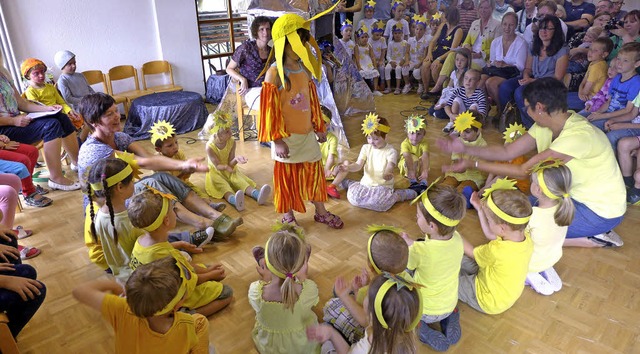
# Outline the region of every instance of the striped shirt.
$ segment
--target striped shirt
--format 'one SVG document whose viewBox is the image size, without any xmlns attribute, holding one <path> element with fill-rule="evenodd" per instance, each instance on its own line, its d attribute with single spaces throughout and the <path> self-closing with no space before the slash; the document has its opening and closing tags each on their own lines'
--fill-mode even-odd
<svg viewBox="0 0 640 354">
<path fill-rule="evenodd" d="M 471 97 L 467 97 L 465 88 L 462 86 L 455 89 L 447 102 L 447 106 L 451 106 L 456 98 L 459 98 L 463 101 L 466 108 L 468 110 L 470 106 L 475 104 L 478 108 L 477 111 L 485 117 L 487 113 L 486 97 L 484 93 L 481 89 L 476 89 Z"/>
</svg>

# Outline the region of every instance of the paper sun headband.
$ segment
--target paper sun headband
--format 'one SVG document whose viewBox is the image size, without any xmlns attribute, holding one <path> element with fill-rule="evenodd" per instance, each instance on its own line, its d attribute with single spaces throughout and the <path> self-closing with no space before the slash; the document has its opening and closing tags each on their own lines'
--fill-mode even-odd
<svg viewBox="0 0 640 354">
<path fill-rule="evenodd" d="M 415 202 L 420 201 L 428 213 L 435 219 L 442 224 L 446 226 L 452 227 L 457 226 L 460 222 L 460 220 L 452 219 L 444 215 L 434 207 L 430 200 L 428 196 L 428 192 L 432 186 L 436 185 L 440 180 L 440 178 L 438 178 L 423 192 L 414 199 L 410 204 L 414 204 Z"/>
<path fill-rule="evenodd" d="M 549 189 L 545 181 L 544 177 L 545 171 L 553 168 L 557 168 L 564 165 L 560 159 L 554 158 L 548 158 L 538 163 L 532 167 L 532 173 L 536 173 L 537 180 L 541 190 L 545 196 L 551 199 L 569 198 L 569 194 L 565 193 L 559 196 L 552 193 Z"/>
<path fill-rule="evenodd" d="M 425 129 L 426 125 L 424 117 L 420 115 L 410 115 L 406 121 L 405 122 L 405 128 L 408 133 L 416 133 L 420 131 L 421 129 Z"/>
<path fill-rule="evenodd" d="M 174 128 L 171 124 L 164 120 L 155 123 L 149 131 L 152 135 L 151 136 L 151 142 L 154 146 L 158 140 L 163 141 L 175 134 Z"/>
<path fill-rule="evenodd" d="M 230 128 L 232 123 L 230 115 L 228 113 L 218 110 L 212 114 L 213 121 L 213 125 L 210 131 L 210 134 L 214 134 L 218 133 L 221 129 L 225 129 Z"/>
<path fill-rule="evenodd" d="M 464 132 L 467 128 L 468 129 L 472 127 L 481 128 L 482 124 L 478 122 L 470 111 L 465 111 L 457 116 L 454 122 L 454 130 L 460 133 Z"/>
<path fill-rule="evenodd" d="M 389 327 L 384 317 L 382 305 L 384 298 L 395 285 L 395 291 L 400 291 L 405 287 L 411 291 L 417 290 L 420 285 L 409 281 L 397 275 L 394 275 L 386 272 L 381 275 L 387 279 L 377 291 L 374 301 L 374 307 L 376 318 L 384 329 L 388 329 Z M 419 310 L 417 315 L 407 330 L 409 332 L 415 329 L 420 322 L 422 315 L 422 311 Z M 419 306 L 417 307 L 422 310 L 422 296 L 418 290 Z"/>
<path fill-rule="evenodd" d="M 505 131 L 503 135 L 503 139 L 508 143 L 512 143 L 513 142 L 518 138 L 523 135 L 527 132 L 526 128 L 522 125 L 518 123 L 514 123 L 516 124 L 510 124 L 508 128 Z"/>
<path fill-rule="evenodd" d="M 378 115 L 374 113 L 370 113 L 366 115 L 366 116 L 362 124 L 362 130 L 365 136 L 369 136 L 376 131 L 379 131 L 385 133 L 389 133 L 390 127 L 386 125 L 379 123 Z"/>
</svg>

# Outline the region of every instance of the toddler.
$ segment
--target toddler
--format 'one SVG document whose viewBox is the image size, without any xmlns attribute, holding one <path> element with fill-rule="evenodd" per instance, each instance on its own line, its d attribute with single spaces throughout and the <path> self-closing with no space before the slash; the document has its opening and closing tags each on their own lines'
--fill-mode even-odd
<svg viewBox="0 0 640 354">
<path fill-rule="evenodd" d="M 405 6 L 401 0 L 392 0 L 393 2 L 391 11 L 394 17 L 387 21 L 384 33 L 384 37 L 389 39 L 393 32 L 394 28 L 398 28 L 402 33 L 400 39 L 406 41 L 409 36 L 409 24 L 404 18 L 404 14 Z M 396 26 L 399 22 L 401 25 Z"/>
<path fill-rule="evenodd" d="M 357 162 L 353 163 L 346 161 L 339 167 L 339 172 L 333 183 L 334 186 L 341 185 L 348 190 L 347 198 L 352 205 L 359 207 L 376 211 L 388 211 L 395 203 L 416 198 L 416 192 L 410 189 L 402 189 L 394 190 L 394 170 L 397 164 L 397 152 L 385 139 L 387 134 L 390 130 L 389 124 L 385 118 L 380 118 L 374 113 L 368 113 L 362 125 L 364 134 L 367 138 L 367 143 L 362 146 Z M 363 177 L 359 182 L 345 179 L 347 173 L 359 171 L 364 168 Z"/>
<path fill-rule="evenodd" d="M 342 37 L 340 40 L 342 44 L 345 48 L 350 58 L 353 58 L 354 54 L 355 43 L 352 39 L 353 26 L 350 20 L 345 20 L 341 26 L 341 33 Z"/>
<path fill-rule="evenodd" d="M 406 234 L 402 234 L 409 247 L 409 259 L 407 268 L 414 271 L 413 275 L 416 282 L 422 286 L 419 290 L 422 296 L 421 323 L 418 333 L 420 341 L 428 345 L 436 351 L 445 351 L 452 345 L 458 342 L 461 336 L 460 317 L 457 307 L 458 297 L 458 279 L 463 253 L 463 246 L 462 237 L 455 229 L 465 214 L 466 208 L 466 202 L 462 195 L 449 186 L 433 185 L 419 197 L 417 208 L 417 223 L 425 238 L 415 242 Z M 441 331 L 433 329 L 428 324 L 440 322 Z"/>
<path fill-rule="evenodd" d="M 614 59 L 609 66 L 607 72 L 607 77 L 601 89 L 590 99 L 585 102 L 585 109 L 577 113 L 585 117 L 589 115 L 591 112 L 595 112 L 599 110 L 610 97 L 609 89 L 612 81 L 614 77 L 618 74 L 615 63 L 616 59 Z"/>
<path fill-rule="evenodd" d="M 391 92 L 391 73 L 393 69 L 395 71 L 396 89 L 394 94 L 407 93 L 410 91 L 411 87 L 409 83 L 409 55 L 410 49 L 407 41 L 402 38 L 402 23 L 397 23 L 393 28 L 393 40 L 389 42 L 387 53 L 387 62 L 385 69 L 386 88 L 384 92 L 386 94 Z M 405 86 L 403 92 L 400 88 L 402 78 L 404 78 Z"/>
<path fill-rule="evenodd" d="M 243 156 L 235 154 L 236 146 L 235 140 L 230 137 L 232 137 L 230 116 L 219 110 L 213 114 L 213 126 L 210 132 L 211 136 L 207 144 L 206 148 L 209 164 L 209 170 L 206 175 L 205 184 L 205 188 L 208 194 L 214 198 L 224 198 L 239 211 L 244 210 L 244 196 L 245 194 L 256 200 L 259 205 L 264 205 L 271 192 L 271 187 L 268 185 L 263 185 L 259 190 L 255 188 L 256 183 L 240 171 L 237 166 L 239 164 L 245 164 L 248 160 Z"/>
<path fill-rule="evenodd" d="M 338 172 L 337 166 L 339 161 L 338 150 L 338 139 L 335 134 L 331 131 L 331 124 L 332 112 L 325 106 L 321 106 L 321 108 L 323 119 L 328 128 L 325 142 L 320 143 L 320 147 L 322 155 L 322 164 L 324 167 L 324 173 L 327 181 L 332 181 Z M 340 195 L 334 186 L 332 189 L 330 184 L 327 187 L 327 194 L 332 197 L 339 199 Z"/>
<path fill-rule="evenodd" d="M 64 99 L 72 108 L 77 109 L 77 106 L 85 95 L 91 94 L 95 92 L 88 83 L 83 74 L 76 72 L 77 65 L 76 62 L 76 55 L 68 50 L 63 50 L 56 53 L 54 57 L 54 61 L 56 65 L 61 71 L 61 73 L 56 84 L 56 86 Z"/>
<path fill-rule="evenodd" d="M 139 266 L 168 256 L 172 257 L 185 274 L 187 278 L 186 295 L 183 306 L 205 316 L 209 316 L 221 310 L 231 303 L 233 291 L 230 287 L 219 282 L 225 278 L 225 271 L 221 264 L 217 264 L 210 266 L 197 265 L 189 262 L 185 257 L 168 242 L 168 232 L 176 227 L 175 197 L 147 186 L 147 189 L 135 195 L 131 200 L 128 207 L 128 216 L 133 226 L 142 229 L 147 232 L 136 240 L 131 256 L 130 266 L 134 271 Z"/>
<path fill-rule="evenodd" d="M 426 51 L 429 45 L 429 38 L 425 35 L 427 24 L 426 25 L 427 19 L 423 16 L 413 15 L 412 21 L 415 25 L 415 36 L 408 39 L 409 49 L 409 70 L 412 74 L 414 79 L 418 82 L 418 89 L 417 91 L 418 95 L 422 94 L 424 88 L 421 79 L 420 69 L 423 61 L 426 56 Z"/>
<path fill-rule="evenodd" d="M 446 113 L 450 120 L 450 122 L 443 128 L 443 132 L 450 133 L 453 127 L 453 124 L 458 114 L 468 110 L 476 111 L 479 115 L 478 120 L 482 120 L 487 114 L 486 96 L 483 90 L 477 87 L 481 76 L 480 72 L 474 69 L 470 69 L 465 72 L 463 81 L 461 87 L 457 88 L 453 91 L 444 108 Z"/>
<path fill-rule="evenodd" d="M 377 70 L 377 65 L 375 55 L 372 46 L 368 43 L 369 36 L 367 32 L 369 30 L 365 27 L 361 27 L 356 31 L 357 43 L 358 41 L 357 48 L 354 53 L 354 58 L 360 74 L 366 81 L 373 80 L 373 94 L 376 96 L 382 96 L 381 92 L 377 90 L 379 73 Z"/>
<path fill-rule="evenodd" d="M 562 255 L 562 247 L 567 233 L 568 227 L 572 222 L 575 210 L 573 202 L 569 194 L 569 190 L 571 186 L 571 171 L 558 160 L 545 160 L 533 168 L 531 175 L 531 194 L 537 198 L 537 206 L 534 206 L 528 226 L 529 233 L 533 242 L 533 252 L 529 266 L 529 272 L 525 283 L 531 286 L 533 290 L 544 295 L 549 295 L 560 290 L 562 286 L 562 281 L 553 267 L 560 259 Z"/>
<path fill-rule="evenodd" d="M 465 145 L 482 147 L 487 145 L 486 141 L 483 139 L 481 131 L 482 124 L 478 120 L 479 114 L 475 112 L 471 112 L 467 111 L 459 115 L 456 119 L 454 127 L 455 131 L 459 133 L 462 140 Z M 442 183 L 456 188 L 459 192 L 463 193 L 468 201 L 473 191 L 478 191 L 479 187 L 483 185 L 486 179 L 486 175 L 482 172 L 475 169 L 468 169 L 463 172 L 447 172 Z M 451 156 L 452 160 L 462 159 L 466 158 L 465 156 L 454 152 Z"/>
<path fill-rule="evenodd" d="M 387 42 L 385 37 L 383 37 L 384 28 L 384 22 L 379 20 L 374 23 L 374 24 L 371 30 L 370 44 L 372 47 L 377 67 L 375 68 L 378 70 L 380 77 L 385 78 L 385 62 L 387 47 Z M 375 89 L 377 90 L 384 90 L 384 80 L 379 80 L 379 84 L 380 86 Z"/>
<path fill-rule="evenodd" d="M 426 124 L 423 116 L 411 115 L 405 122 L 405 128 L 407 136 L 401 144 L 401 153 L 400 160 L 398 165 L 401 175 L 409 179 L 410 184 L 410 188 L 420 193 L 426 188 L 429 170 L 430 159 L 429 158 L 429 147 L 428 143 L 425 139 L 426 131 Z"/>
<path fill-rule="evenodd" d="M 256 321 L 252 333 L 252 338 L 259 353 L 313 353 L 318 352 L 318 344 L 308 340 L 305 334 L 306 327 L 317 324 L 317 318 L 312 309 L 319 301 L 318 289 L 316 284 L 306 277 L 308 263 L 307 254 L 307 245 L 304 241 L 302 231 L 291 224 L 283 224 L 267 241 L 264 248 L 264 261 L 267 271 L 268 281 L 259 280 L 252 283 L 249 288 L 248 298 L 249 302 L 256 313 Z"/>
<path fill-rule="evenodd" d="M 603 28 L 595 26 L 597 27 L 591 27 L 585 32 L 582 43 L 576 48 L 574 48 L 569 51 L 569 64 L 567 69 L 567 73 L 580 73 L 584 72 L 589 64 L 592 60 L 588 59 L 588 55 L 584 51 L 584 49 L 589 49 L 596 39 L 598 39 L 603 30 Z M 605 58 L 606 58 L 611 50 L 610 49 Z M 613 44 L 611 41 L 611 45 L 613 48 Z"/>
<path fill-rule="evenodd" d="M 437 118 L 444 119 L 448 119 L 447 113 L 446 113 L 444 108 L 456 89 L 463 86 L 463 81 L 465 73 L 471 68 L 472 59 L 472 55 L 470 50 L 466 48 L 457 48 L 455 58 L 455 70 L 451 73 L 448 85 L 447 87 L 443 88 L 441 95 L 436 104 L 429 109 L 429 114 Z"/>
<path fill-rule="evenodd" d="M 194 282 L 195 278 L 189 278 L 189 271 L 182 264 L 171 257 L 165 257 L 138 267 L 128 280 L 125 287 L 111 280 L 95 280 L 79 286 L 73 290 L 73 296 L 80 302 L 100 312 L 105 320 L 111 324 L 115 332 L 115 353 L 207 353 L 213 349 L 209 347 L 209 321 L 202 314 L 189 314 L 178 310 L 185 301 L 189 284 Z"/>
</svg>

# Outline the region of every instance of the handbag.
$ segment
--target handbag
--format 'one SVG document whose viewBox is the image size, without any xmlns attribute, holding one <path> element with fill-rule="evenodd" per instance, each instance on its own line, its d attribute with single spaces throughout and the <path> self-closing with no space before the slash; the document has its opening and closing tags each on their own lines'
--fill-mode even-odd
<svg viewBox="0 0 640 354">
<path fill-rule="evenodd" d="M 515 67 L 511 66 L 503 67 L 487 66 L 482 69 L 482 73 L 491 76 L 495 76 L 500 77 L 506 79 L 510 79 L 516 77 L 520 75 L 520 71 Z"/>
<path fill-rule="evenodd" d="M 511 124 L 520 123 L 521 125 L 520 112 L 515 103 L 511 102 L 506 104 L 500 117 L 498 124 L 498 128 L 500 132 L 504 132 L 507 126 Z"/>
</svg>

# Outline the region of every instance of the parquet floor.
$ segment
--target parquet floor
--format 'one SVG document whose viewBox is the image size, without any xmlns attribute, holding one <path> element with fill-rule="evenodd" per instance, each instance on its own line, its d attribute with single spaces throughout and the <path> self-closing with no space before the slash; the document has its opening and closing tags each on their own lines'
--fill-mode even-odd
<svg viewBox="0 0 640 354">
<path fill-rule="evenodd" d="M 460 307 L 463 335 L 461 341 L 449 350 L 454 353 L 639 353 L 640 313 L 640 243 L 633 229 L 640 226 L 640 207 L 629 207 L 625 221 L 617 230 L 627 243 L 621 249 L 565 249 L 564 256 L 556 268 L 564 282 L 564 288 L 558 293 L 546 298 L 527 288 L 514 307 L 501 315 L 491 316 L 478 313 L 461 303 Z M 17 215 L 16 223 L 34 230 L 35 234 L 23 243 L 40 247 L 44 253 L 28 262 L 37 268 L 40 278 L 48 287 L 47 298 L 40 310 L 19 337 L 19 346 L 23 353 L 113 353 L 113 333 L 97 313 L 77 303 L 71 296 L 71 289 L 79 283 L 107 275 L 89 262 L 82 234 L 81 192 L 53 192 L 54 206 L 42 209 L 28 208 Z M 254 313 L 245 298 L 249 284 L 256 279 L 255 264 L 250 252 L 253 245 L 265 243 L 272 222 L 277 218 L 272 205 L 260 207 L 249 199 L 246 211 L 242 212 L 245 222 L 230 241 L 209 246 L 203 254 L 193 257 L 200 262 L 222 261 L 229 275 L 226 281 L 235 290 L 235 300 L 230 307 L 210 318 L 210 338 L 219 353 L 256 353 L 250 335 L 254 322 Z M 336 275 L 352 276 L 365 265 L 367 235 L 362 231 L 367 223 L 383 223 L 396 225 L 416 236 L 419 232 L 415 220 L 415 209 L 406 203 L 394 206 L 388 213 L 378 213 L 352 207 L 344 198 L 327 202 L 328 209 L 342 217 L 346 227 L 336 231 L 314 222 L 311 210 L 297 219 L 306 230 L 313 249 L 310 265 L 310 276 L 320 287 L 320 301 L 315 311 L 321 315 L 323 305 L 329 297 Z M 376 99 L 379 113 L 390 120 L 393 129 L 388 139 L 398 149 L 403 138 L 401 113 L 411 113 L 420 102 L 414 94 L 406 96 L 387 95 Z M 272 166 L 268 149 L 262 148 L 255 141 L 238 145 L 237 152 L 249 157 L 249 163 L 241 168 L 259 183 L 269 183 Z M 440 136 L 444 122 L 429 119 L 427 138 L 432 149 L 431 180 L 439 175 L 440 166 L 449 162 L 449 158 L 438 151 L 434 140 Z M 361 116 L 344 118 L 347 135 L 351 143 L 351 150 L 343 155 L 355 159 L 364 140 L 360 132 Z M 460 225 L 460 233 L 476 244 L 484 242 L 475 211 L 470 211 Z M 188 146 L 181 138 L 182 147 L 188 156 L 205 156 L 203 141 Z M 501 143 L 500 136 L 493 126 L 485 129 L 485 137 L 489 142 Z M 192 177 L 198 185 L 203 185 L 204 174 Z M 425 346 L 419 345 L 419 353 L 430 352 Z M 186 136 L 195 137 L 196 131 Z"/>
</svg>

